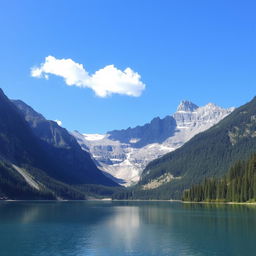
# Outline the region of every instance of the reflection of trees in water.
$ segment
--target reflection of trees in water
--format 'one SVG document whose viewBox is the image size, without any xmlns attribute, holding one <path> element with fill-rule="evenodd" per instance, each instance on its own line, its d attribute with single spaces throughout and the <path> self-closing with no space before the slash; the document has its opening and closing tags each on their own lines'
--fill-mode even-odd
<svg viewBox="0 0 256 256">
<path fill-rule="evenodd" d="M 97 207 L 96 208 L 97 204 L 90 203 L 91 207 L 88 207 L 88 202 L 62 202 L 40 201 L 21 201 L 17 202 L 4 202 L 0 204 L 0 216 L 1 220 L 2 220 L 20 223 L 45 222 L 51 222 L 53 221 L 57 223 L 63 222 L 68 223 L 83 222 L 89 224 L 93 224 L 98 221 L 102 219 L 108 215 L 108 211 L 104 211 L 102 207 Z"/>
<path fill-rule="evenodd" d="M 40 208 L 36 205 L 30 204 L 23 202 L 1 202 L 0 207 L 0 216 L 1 222 L 5 222 L 6 223 L 10 222 L 15 223 L 28 223 L 32 221 L 37 218 L 37 217 L 40 212 Z"/>
<path fill-rule="evenodd" d="M 252 206 L 242 205 L 209 204 L 208 204 L 182 204 L 185 214 L 182 214 L 182 218 L 176 217 L 176 229 L 182 229 L 185 235 L 191 239 L 191 244 L 202 247 L 205 251 L 209 250 L 213 251 L 218 248 L 218 251 L 224 253 L 220 255 L 249 255 L 246 253 L 256 251 L 256 245 L 254 241 L 254 238 L 256 234 L 256 211 L 256 207 Z"/>
<path fill-rule="evenodd" d="M 256 229 L 251 227 L 256 227 L 256 207 L 236 205 L 176 204 L 165 202 L 143 203 L 138 203 L 128 202 L 115 210 L 107 222 L 111 231 L 109 236 L 100 238 L 104 245 L 110 244 L 112 248 L 117 248 L 118 251 L 124 250 L 132 252 L 143 250 L 149 255 L 156 255 L 161 252 L 179 255 L 183 253 L 186 255 L 206 255 L 214 252 L 220 255 L 247 255 L 244 248 L 247 248 L 249 252 L 256 251 L 256 246 L 254 240 L 256 233 Z"/>
<path fill-rule="evenodd" d="M 193 204 L 184 204 L 165 202 L 12 202 L 0 204 L 0 246 L 2 255 L 13 255 L 19 248 L 19 256 L 26 255 L 112 255 L 115 251 L 115 256 L 124 255 L 135 255 L 143 251 L 147 255 L 203 255 L 214 255 L 209 252 L 216 252 L 216 255 L 246 255 L 245 248 L 251 251 L 255 251 L 254 238 L 256 234 L 256 207 L 233 205 Z"/>
<path fill-rule="evenodd" d="M 88 247 L 87 242 L 93 234 L 93 227 L 98 223 L 104 221 L 111 213 L 107 204 L 101 205 L 85 202 L 5 202 L 0 204 L 0 241 L 1 255 L 17 255 L 21 256 L 36 255 L 65 255 L 65 253 L 74 251 L 81 247 Z"/>
</svg>

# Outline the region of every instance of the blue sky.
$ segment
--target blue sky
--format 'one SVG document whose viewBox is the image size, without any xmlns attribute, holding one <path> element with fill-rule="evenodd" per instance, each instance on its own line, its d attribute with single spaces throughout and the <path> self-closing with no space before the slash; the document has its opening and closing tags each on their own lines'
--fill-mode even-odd
<svg viewBox="0 0 256 256">
<path fill-rule="evenodd" d="M 155 116 L 163 117 L 174 112 L 181 99 L 188 99 L 199 105 L 203 105 L 212 102 L 224 107 L 239 106 L 250 100 L 255 95 L 256 73 L 256 1 L 196 0 L 154 0 L 131 0 L 127 1 L 113 0 L 87 0 L 13 1 L 0 1 L 0 56 L 0 86 L 10 98 L 22 99 L 49 119 L 59 119 L 68 130 L 75 129 L 85 133 L 103 133 L 109 130 L 131 127 L 150 121 Z M 105 97 L 98 97 L 93 89 L 67 85 L 62 77 L 49 74 L 49 80 L 31 77 L 31 67 L 40 67 L 47 56 L 53 56 L 57 59 L 71 59 L 76 63 L 83 64 L 84 69 L 91 75 L 109 65 L 113 65 L 119 70 L 123 71 L 128 67 L 140 75 L 140 81 L 146 86 L 138 97 L 116 94 Z"/>
</svg>

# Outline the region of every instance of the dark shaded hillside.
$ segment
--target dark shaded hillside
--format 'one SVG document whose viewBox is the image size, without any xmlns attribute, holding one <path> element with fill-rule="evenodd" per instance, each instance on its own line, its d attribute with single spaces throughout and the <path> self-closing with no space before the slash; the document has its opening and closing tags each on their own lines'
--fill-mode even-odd
<svg viewBox="0 0 256 256">
<path fill-rule="evenodd" d="M 24 168 L 29 172 L 35 171 L 37 166 L 36 174 L 41 181 L 40 176 L 40 168 L 44 167 L 48 170 L 48 164 L 49 160 L 46 156 L 40 145 L 40 143 L 31 130 L 28 124 L 17 110 L 17 109 L 4 94 L 0 88 L 0 190 L 1 198 L 16 199 L 55 199 L 56 195 L 51 191 L 47 189 L 43 189 L 40 191 L 36 190 L 30 186 L 20 174 L 13 168 L 13 164 Z M 68 188 L 63 185 L 62 188 L 68 191 Z M 80 199 L 85 197 L 80 192 Z M 51 184 L 51 179 L 48 178 L 49 182 L 47 183 Z"/>
<path fill-rule="evenodd" d="M 0 162 L 0 198 L 3 199 L 46 199 L 50 200 L 56 198 L 52 192 L 50 191 L 45 190 L 41 191 L 34 189 L 30 186 L 27 183 L 21 175 L 9 165 L 3 162 Z"/>
<path fill-rule="evenodd" d="M 87 198 L 87 194 L 71 186 L 49 177 L 46 173 L 41 170 L 28 165 L 23 168 L 26 172 L 31 178 L 38 187 L 38 189 L 30 185 L 24 178 L 21 174 L 17 172 L 12 164 L 1 159 L 0 164 L 0 199 L 30 200 L 42 200 L 40 199 L 49 200 L 62 199 L 83 200 Z"/>
<path fill-rule="evenodd" d="M 55 178 L 69 184 L 98 184 L 108 186 L 117 186 L 117 184 L 103 174 L 96 166 L 88 153 L 81 149 L 74 137 L 69 134 L 67 130 L 61 127 L 54 121 L 47 120 L 40 114 L 33 110 L 30 106 L 19 100 L 13 101 L 23 115 L 25 119 L 29 124 L 33 132 L 40 141 L 42 147 L 51 159 L 51 163 L 55 165 L 54 170 L 48 174 Z"/>
<path fill-rule="evenodd" d="M 179 149 L 149 163 L 143 173 L 138 186 L 133 191 L 132 198 L 142 198 L 146 199 L 153 198 L 160 199 L 181 198 L 182 191 L 187 188 L 202 181 L 205 177 L 220 177 L 225 174 L 232 164 L 238 160 L 248 158 L 254 152 L 256 152 L 256 97 L 252 101 L 242 106 L 234 111 L 230 115 L 208 130 L 197 135 Z M 148 184 L 154 180 L 159 179 L 166 173 L 171 173 L 174 177 L 170 182 L 163 184 L 154 189 L 143 189 L 144 185 Z"/>
<path fill-rule="evenodd" d="M 19 199 L 54 199 L 58 198 L 71 199 L 85 199 L 86 194 L 72 185 L 79 185 L 83 187 L 88 184 L 92 185 L 118 186 L 117 184 L 105 176 L 95 165 L 87 152 L 83 151 L 72 136 L 64 129 L 60 127 L 54 122 L 45 120 L 40 114 L 30 115 L 29 123 L 24 119 L 24 115 L 4 94 L 0 89 L 0 198 Z M 41 127 L 36 132 L 35 127 Z M 33 129 L 32 123 L 36 125 Z"/>
<path fill-rule="evenodd" d="M 0 155 L 5 158 L 14 163 L 19 164 L 25 163 L 33 165 L 40 165 L 40 157 L 42 153 L 39 142 L 20 113 L 17 110 L 17 109 L 9 100 L 4 94 L 0 88 Z"/>
</svg>

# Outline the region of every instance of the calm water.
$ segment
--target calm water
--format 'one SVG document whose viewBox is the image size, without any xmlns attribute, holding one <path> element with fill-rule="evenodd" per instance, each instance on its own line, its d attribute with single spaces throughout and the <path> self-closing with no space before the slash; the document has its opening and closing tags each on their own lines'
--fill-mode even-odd
<svg viewBox="0 0 256 256">
<path fill-rule="evenodd" d="M 241 256 L 256 255 L 256 207 L 250 206 L 226 206 L 185 204 L 164 202 L 43 202 L 0 202 L 0 256 L 6 256 L 10 255 L 25 256 L 35 255 L 40 256 L 93 255 L 105 256 L 134 255 L 146 256 L 155 255 L 159 256 L 166 255 L 184 255 L 192 256 L 197 255 L 218 256 L 237 255 Z"/>
</svg>

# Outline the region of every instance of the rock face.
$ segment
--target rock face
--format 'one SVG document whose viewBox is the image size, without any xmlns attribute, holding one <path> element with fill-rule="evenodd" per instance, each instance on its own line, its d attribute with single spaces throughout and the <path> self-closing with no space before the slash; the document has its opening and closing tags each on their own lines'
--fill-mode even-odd
<svg viewBox="0 0 256 256">
<path fill-rule="evenodd" d="M 82 134 L 77 131 L 72 132 L 78 142 L 85 151 L 90 152 L 99 168 L 119 179 L 119 183 L 129 185 L 137 183 L 143 170 L 149 162 L 161 156 L 178 148 L 197 134 L 209 128 L 221 120 L 232 112 L 235 108 L 224 109 L 211 103 L 204 106 L 200 107 L 189 101 L 182 101 L 173 115 L 169 115 L 162 119 L 158 117 L 154 118 L 151 122 L 144 125 L 133 128 L 129 128 L 124 130 L 115 130 L 103 135 L 97 134 Z"/>
<path fill-rule="evenodd" d="M 177 112 L 192 112 L 194 111 L 199 107 L 193 103 L 189 101 L 183 100 L 179 105 L 177 109 Z"/>
<path fill-rule="evenodd" d="M 59 126 L 55 121 L 47 120 L 39 113 L 25 103 L 20 100 L 13 100 L 12 102 L 23 117 L 26 122 L 30 127 L 34 135 L 40 142 L 40 147 L 47 153 L 48 157 L 52 159 L 50 164 L 55 164 L 54 172 L 50 174 L 56 179 L 69 184 L 95 184 L 109 186 L 117 186 L 117 184 L 103 174 L 96 166 L 90 155 L 81 148 L 74 137 L 65 129 Z"/>
<path fill-rule="evenodd" d="M 223 178 L 224 175 L 234 178 L 239 177 L 239 171 L 245 172 L 242 167 L 247 159 L 256 153 L 256 96 L 251 101 L 236 109 L 232 113 L 212 127 L 194 137 L 178 149 L 150 162 L 143 171 L 138 184 L 135 188 L 127 193 L 117 197 L 119 199 L 181 199 L 184 190 L 191 188 L 194 184 L 199 184 L 206 179 L 214 177 L 217 178 Z M 231 168 L 237 172 L 232 176 L 226 174 Z M 247 172 L 247 179 L 253 179 L 253 171 L 249 175 Z M 214 105 L 210 104 L 207 109 L 212 109 Z M 233 179 L 232 186 L 238 186 Z M 249 191 L 249 185 L 244 187 Z M 235 168 L 232 167 L 236 164 Z"/>
<path fill-rule="evenodd" d="M 96 167 L 95 163 L 91 158 L 90 154 L 81 149 L 75 138 L 65 129 L 61 127 L 55 122 L 46 119 L 22 101 L 11 101 L 0 88 L 0 199 L 21 199 L 23 200 L 34 199 L 38 200 L 43 199 L 64 199 L 83 200 L 93 195 L 104 194 L 106 190 L 113 190 L 114 188 L 105 188 L 101 185 L 112 187 L 119 187 L 119 185 L 105 175 Z"/>
</svg>

